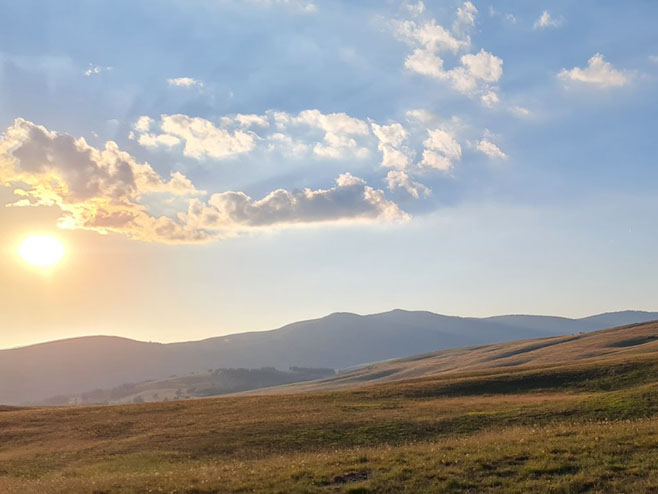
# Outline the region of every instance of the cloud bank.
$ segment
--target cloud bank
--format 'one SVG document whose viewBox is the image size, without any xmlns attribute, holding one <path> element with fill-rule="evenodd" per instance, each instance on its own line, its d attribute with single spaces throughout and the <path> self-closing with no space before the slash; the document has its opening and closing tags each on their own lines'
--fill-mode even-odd
<svg viewBox="0 0 658 494">
<path fill-rule="evenodd" d="M 204 242 L 255 229 L 322 223 L 387 222 L 407 220 L 408 216 L 380 190 L 368 186 L 365 181 L 348 173 L 341 174 L 333 187 L 326 189 L 288 191 L 279 188 L 258 201 L 241 192 L 230 191 L 213 193 L 205 200 L 200 199 L 207 193 L 197 189 L 187 177 L 177 171 L 165 180 L 147 163 L 141 163 L 109 140 L 101 150 L 89 145 L 84 139 L 54 132 L 19 117 L 0 139 L 0 185 L 12 187 L 17 198 L 9 207 L 46 206 L 58 207 L 62 213 L 58 223 L 61 228 L 92 230 L 101 233 L 116 233 L 140 240 L 170 243 L 191 243 Z M 205 144 L 215 150 L 216 143 L 206 142 L 207 125 L 182 118 L 199 132 L 183 133 L 178 125 L 164 125 L 164 129 L 188 143 L 192 141 L 190 155 L 206 154 Z M 177 197 L 185 202 L 187 208 L 174 214 L 166 215 L 153 213 L 153 204 L 163 204 L 169 199 Z M 139 132 L 148 132 L 153 123 L 148 117 L 141 117 L 134 127 Z M 226 135 L 220 132 L 217 136 L 224 147 Z"/>
</svg>

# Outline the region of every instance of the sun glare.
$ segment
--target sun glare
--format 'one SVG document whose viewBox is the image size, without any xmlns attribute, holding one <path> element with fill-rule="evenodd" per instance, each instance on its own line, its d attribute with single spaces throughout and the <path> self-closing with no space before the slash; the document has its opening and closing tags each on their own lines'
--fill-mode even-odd
<svg viewBox="0 0 658 494">
<path fill-rule="evenodd" d="M 31 265 L 41 267 L 47 267 L 52 266 L 59 262 L 63 257 L 65 253 L 65 248 L 61 241 L 55 237 L 48 235 L 33 235 L 23 240 L 19 246 L 18 253 L 24 261 Z"/>
</svg>

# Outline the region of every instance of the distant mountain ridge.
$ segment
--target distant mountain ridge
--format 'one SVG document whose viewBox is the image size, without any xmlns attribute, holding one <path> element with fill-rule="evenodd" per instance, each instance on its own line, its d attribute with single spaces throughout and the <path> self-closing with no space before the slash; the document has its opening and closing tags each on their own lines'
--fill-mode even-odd
<svg viewBox="0 0 658 494">
<path fill-rule="evenodd" d="M 397 310 L 365 316 L 349 313 L 335 313 L 323 318 L 293 323 L 274 330 L 234 334 L 197 341 L 165 344 L 141 342 L 120 337 L 94 336 L 55 341 L 16 349 L 0 350 L 0 404 L 7 405 L 35 402 L 55 395 L 80 393 L 98 388 L 108 388 L 131 382 L 137 382 L 217 368 L 306 367 L 343 368 L 443 349 L 523 339 L 561 335 L 653 320 L 658 320 L 658 312 L 627 311 L 602 314 L 580 319 L 525 315 L 496 316 L 487 318 L 465 318 L 420 311 Z"/>
</svg>

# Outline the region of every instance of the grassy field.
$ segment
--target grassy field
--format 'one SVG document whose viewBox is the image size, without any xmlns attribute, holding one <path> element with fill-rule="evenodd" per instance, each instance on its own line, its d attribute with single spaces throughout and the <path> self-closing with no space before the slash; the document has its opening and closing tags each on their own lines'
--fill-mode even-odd
<svg viewBox="0 0 658 494">
<path fill-rule="evenodd" d="M 281 493 L 503 493 L 658 492 L 658 352 L 637 350 L 644 345 L 653 345 L 653 339 L 646 339 L 647 325 L 629 330 L 639 335 L 635 340 L 623 334 L 626 349 L 566 363 L 480 369 L 444 373 L 338 391 L 237 397 L 102 407 L 0 408 L 0 493 L 87 493 L 91 494 L 152 493 L 208 494 L 262 492 Z"/>
</svg>

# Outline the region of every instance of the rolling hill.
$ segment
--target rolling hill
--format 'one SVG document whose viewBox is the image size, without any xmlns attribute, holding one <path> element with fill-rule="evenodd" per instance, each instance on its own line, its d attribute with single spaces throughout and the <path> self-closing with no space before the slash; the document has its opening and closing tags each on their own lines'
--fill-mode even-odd
<svg viewBox="0 0 658 494">
<path fill-rule="evenodd" d="M 555 337 L 522 340 L 518 341 L 452 349 L 416 355 L 370 365 L 328 378 L 307 383 L 298 383 L 253 391 L 252 394 L 292 393 L 343 390 L 358 388 L 365 386 L 426 378 L 450 378 L 454 375 L 465 376 L 494 376 L 511 372 L 519 374 L 533 368 L 552 368 L 591 361 L 604 362 L 608 359 L 630 359 L 645 355 L 658 355 L 658 322 L 633 324 L 602 330 Z"/>
<path fill-rule="evenodd" d="M 569 336 L 501 344 L 415 356 L 360 371 L 367 372 L 388 365 L 408 368 L 407 379 L 400 372 L 392 383 L 366 379 L 349 390 L 250 396 L 98 407 L 0 408 L 0 492 L 33 494 L 174 492 L 189 494 L 208 494 L 257 492 L 375 494 L 393 494 L 398 492 L 495 493 L 655 492 L 658 487 L 658 435 L 655 430 L 658 411 L 658 322 Z M 414 377 L 419 367 L 428 367 Z"/>
<path fill-rule="evenodd" d="M 513 315 L 480 319 L 445 316 L 432 313 L 395 310 L 390 312 L 364 316 L 347 313 L 336 313 L 323 318 L 294 323 L 275 330 L 234 334 L 200 341 L 166 344 L 140 342 L 123 338 L 101 336 L 77 338 L 0 351 L 0 403 L 8 405 L 35 403 L 56 395 L 67 395 L 132 383 L 218 368 L 307 367 L 339 369 L 436 350 L 529 338 L 545 337 L 599 329 L 616 325 L 658 319 L 658 313 L 629 311 L 604 314 L 582 319 L 574 319 L 539 316 Z"/>
</svg>

